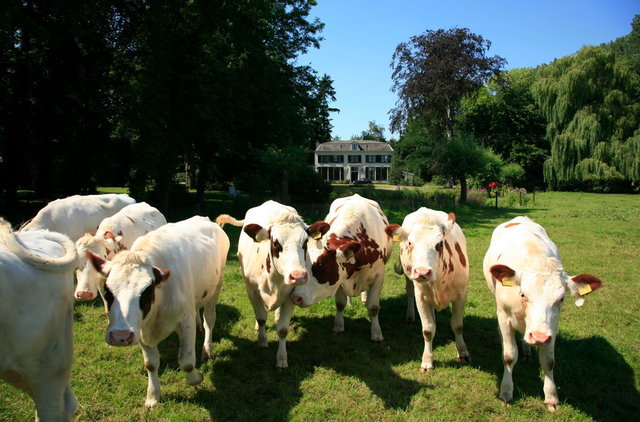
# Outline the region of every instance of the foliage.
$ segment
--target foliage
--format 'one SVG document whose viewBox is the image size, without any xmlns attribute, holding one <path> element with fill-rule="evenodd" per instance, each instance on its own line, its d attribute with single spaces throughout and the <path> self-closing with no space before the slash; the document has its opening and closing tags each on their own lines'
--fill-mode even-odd
<svg viewBox="0 0 640 422">
<path fill-rule="evenodd" d="M 508 163 L 501 168 L 500 173 L 500 178 L 501 183 L 512 187 L 521 186 L 521 184 L 525 179 L 525 172 L 523 168 L 519 165 L 515 163 Z"/>
<path fill-rule="evenodd" d="M 381 125 L 378 125 L 375 121 L 370 121 L 368 125 L 368 130 L 362 131 L 359 137 L 352 137 L 352 139 L 374 140 L 381 142 L 387 142 L 384 133 L 385 128 Z"/>
<path fill-rule="evenodd" d="M 577 54 L 559 59 L 539 69 L 539 76 L 533 86 L 533 94 L 541 110 L 548 122 L 547 135 L 551 142 L 551 156 L 545 163 L 544 170 L 545 178 L 551 187 L 557 188 L 572 182 L 582 182 L 582 188 L 594 188 L 600 184 L 637 183 L 640 179 L 640 106 L 637 100 L 640 90 L 640 76 L 632 69 L 627 61 L 617 60 L 611 49 L 603 47 L 584 47 Z"/>
<path fill-rule="evenodd" d="M 446 132 L 448 140 L 453 136 L 453 125 L 457 104 L 465 95 L 478 89 L 488 80 L 498 74 L 506 61 L 498 56 L 487 57 L 486 53 L 492 44 L 481 36 L 470 32 L 468 28 L 455 28 L 448 30 L 427 30 L 422 34 L 411 37 L 409 41 L 398 44 L 393 54 L 391 63 L 393 84 L 391 90 L 399 96 L 395 108 L 391 110 L 391 129 L 395 132 L 402 132 L 412 118 L 420 118 L 433 125 L 432 129 Z"/>
<path fill-rule="evenodd" d="M 530 188 L 543 186 L 542 170 L 544 161 L 548 158 L 550 151 L 549 141 L 545 138 L 546 123 L 533 98 L 530 91 L 536 77 L 536 69 L 520 68 L 503 73 L 500 80 L 492 80 L 484 87 L 463 99 L 457 119 L 457 127 L 461 130 L 473 133 L 481 146 L 490 148 L 507 162 L 519 164 L 524 170 L 526 187 Z"/>
</svg>

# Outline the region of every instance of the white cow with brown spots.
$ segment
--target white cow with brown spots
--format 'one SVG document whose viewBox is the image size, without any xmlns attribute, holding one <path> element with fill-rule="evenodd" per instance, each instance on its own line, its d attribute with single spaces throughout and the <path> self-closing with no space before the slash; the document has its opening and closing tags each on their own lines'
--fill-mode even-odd
<svg viewBox="0 0 640 422">
<path fill-rule="evenodd" d="M 99 291 L 103 297 L 104 277 L 90 264 L 87 254 L 89 252 L 108 261 L 119 251 L 130 249 L 136 239 L 158 228 L 167 223 L 163 214 L 154 207 L 144 202 L 128 205 L 112 216 L 105 218 L 99 225 L 95 235 L 87 233 L 75 242 L 80 260 L 80 265 L 76 272 L 77 284 L 74 296 L 77 300 L 93 300 Z"/>
<path fill-rule="evenodd" d="M 311 239 L 319 238 L 329 229 L 325 222 L 317 222 L 308 227 L 294 208 L 272 201 L 267 201 L 261 205 L 248 210 L 243 221 L 225 214 L 221 215 L 215 221 L 222 226 L 227 223 L 243 227 L 238 244 L 238 257 L 247 293 L 255 313 L 259 347 L 268 347 L 265 327 L 268 311 L 276 311 L 277 329 L 279 340 L 276 362 L 276 368 L 288 368 L 286 345 L 286 339 L 294 306 L 288 298 L 294 287 L 306 283 L 309 276 L 309 261 L 307 257 L 307 242 Z"/>
<path fill-rule="evenodd" d="M 203 362 L 212 357 L 212 331 L 216 317 L 216 304 L 222 287 L 224 267 L 230 244 L 227 236 L 221 228 L 206 217 L 197 216 L 180 222 L 167 224 L 137 239 L 129 250 L 117 253 L 111 262 L 91 254 L 92 264 L 106 277 L 105 295 L 109 305 L 109 322 L 106 332 L 106 343 L 115 346 L 127 346 L 140 343 L 149 379 L 145 406 L 154 407 L 160 399 L 160 387 L 158 373 L 160 363 L 157 345 L 173 332 L 177 332 L 180 338 L 179 363 L 190 385 L 199 384 L 204 377 L 195 369 L 195 353 L 196 325 L 200 308 L 204 307 L 204 328 L 205 332 L 202 354 Z"/>
<path fill-rule="evenodd" d="M 469 270 L 465 236 L 456 221 L 454 214 L 429 209 L 424 207 L 406 216 L 401 227 L 395 224 L 390 226 L 388 230 L 400 244 L 400 252 L 399 265 L 395 266 L 396 273 L 405 275 L 408 301 L 407 321 L 415 320 L 414 301 L 416 302 L 421 320 L 424 340 L 424 348 L 420 370 L 426 371 L 433 369 L 433 358 L 432 345 L 436 330 L 435 310 L 440 311 L 452 303 L 451 327 L 454 333 L 458 358 L 463 363 L 469 363 L 469 353 L 463 338 L 463 314 L 466 301 Z"/>
<path fill-rule="evenodd" d="M 70 421 L 78 403 L 70 387 L 73 355 L 73 270 L 77 264 L 77 255 L 72 241 L 62 234 L 48 231 L 31 231 L 14 234 L 9 223 L 0 218 L 0 378 L 29 395 L 34 400 L 36 408 L 36 421 Z M 11 420 L 10 415 L 1 415 L 7 418 Z"/>
<path fill-rule="evenodd" d="M 102 220 L 116 213 L 126 206 L 137 202 L 127 194 L 100 194 L 98 195 L 76 195 L 52 201 L 39 211 L 33 219 L 22 227 L 19 231 L 39 230 L 44 229 L 65 234 L 75 242 L 86 233 L 94 232 Z"/>
<path fill-rule="evenodd" d="M 371 319 L 371 341 L 380 342 L 384 340 L 379 322 L 379 301 L 384 279 L 385 264 L 390 256 L 392 248 L 392 237 L 385 231 L 388 225 L 387 219 L 377 202 L 356 194 L 349 197 L 336 199 L 331 205 L 325 221 L 331 227 L 324 237 L 310 244 L 309 253 L 312 260 L 312 276 L 306 285 L 296 286 L 291 297 L 292 302 L 299 306 L 306 307 L 326 297 L 335 296 L 336 306 L 336 314 L 333 331 L 337 334 L 344 333 L 344 311 L 348 296 L 353 297 L 362 293 Z"/>
<path fill-rule="evenodd" d="M 500 225 L 494 230 L 490 245 L 484 259 L 484 274 L 488 287 L 496 297 L 498 323 L 502 339 L 504 369 L 499 397 L 509 403 L 513 398 L 513 385 L 512 372 L 518 357 L 518 350 L 515 339 L 515 331 L 522 333 L 524 344 L 538 347 L 539 360 L 544 373 L 544 385 L 545 403 L 547 410 L 554 411 L 559 403 L 553 372 L 555 360 L 554 349 L 557 336 L 559 319 L 566 292 L 578 297 L 576 304 L 582 305 L 585 295 L 599 288 L 602 283 L 600 279 L 592 275 L 584 274 L 572 277 L 565 273 L 557 246 L 549 237 L 543 227 L 526 217 L 521 216 Z"/>
</svg>

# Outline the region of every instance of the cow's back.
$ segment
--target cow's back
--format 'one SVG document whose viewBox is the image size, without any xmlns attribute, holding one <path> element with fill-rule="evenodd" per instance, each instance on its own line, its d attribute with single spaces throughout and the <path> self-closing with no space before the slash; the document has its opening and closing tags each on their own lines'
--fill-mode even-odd
<svg viewBox="0 0 640 422">
<path fill-rule="evenodd" d="M 167 223 L 166 219 L 160 211 L 145 202 L 129 204 L 113 215 L 102 220 L 96 232 L 96 237 L 104 237 L 107 231 L 117 235 L 122 232 L 122 239 L 120 242 L 125 248 L 129 249 L 137 238 L 150 232 Z"/>
</svg>

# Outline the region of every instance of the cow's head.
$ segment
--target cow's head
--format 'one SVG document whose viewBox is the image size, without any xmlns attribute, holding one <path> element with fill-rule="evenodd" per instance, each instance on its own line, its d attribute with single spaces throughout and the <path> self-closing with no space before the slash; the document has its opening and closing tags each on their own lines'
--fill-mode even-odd
<svg viewBox="0 0 640 422">
<path fill-rule="evenodd" d="M 394 241 L 400 242 L 400 259 L 402 266 L 402 271 L 409 279 L 419 282 L 434 280 L 438 271 L 448 269 L 448 262 L 444 261 L 443 255 L 446 251 L 451 257 L 453 245 L 449 245 L 445 238 L 455 224 L 455 216 L 452 212 L 448 215 L 442 212 L 428 213 L 419 210 L 407 216 L 402 226 L 395 224 L 387 226 L 386 231 L 388 235 L 393 237 Z"/>
<path fill-rule="evenodd" d="M 94 267 L 91 263 L 91 255 L 99 257 L 106 261 L 107 253 L 104 243 L 101 239 L 90 234 L 86 234 L 75 242 L 79 258 L 79 266 L 76 271 L 77 285 L 74 293 L 74 297 L 79 300 L 92 300 L 97 296 L 98 288 L 104 284 L 104 277 Z"/>
<path fill-rule="evenodd" d="M 108 304 L 109 322 L 105 338 L 107 343 L 114 346 L 126 346 L 136 344 L 140 341 L 140 328 L 144 319 L 152 312 L 157 291 L 170 276 L 170 271 L 166 269 L 160 269 L 151 265 L 143 253 L 126 251 L 119 254 L 109 263 L 96 256 L 92 256 L 91 261 L 95 268 L 102 273 L 106 279 L 105 286 L 105 298 Z"/>
<path fill-rule="evenodd" d="M 118 231 L 117 235 L 111 231 L 105 231 L 102 236 L 104 240 L 105 247 L 107 251 L 108 255 L 112 255 L 122 250 L 127 249 L 123 247 L 121 242 L 123 238 L 123 231 Z"/>
<path fill-rule="evenodd" d="M 308 281 L 307 257 L 308 243 L 317 241 L 328 231 L 329 227 L 327 223 L 320 221 L 308 226 L 298 216 L 292 216 L 281 222 L 272 225 L 267 229 L 257 224 L 248 224 L 243 228 L 244 232 L 256 242 L 264 243 L 268 250 L 267 260 L 265 265 L 268 272 L 275 271 L 282 276 L 285 284 L 295 286 L 304 284 Z"/>
<path fill-rule="evenodd" d="M 493 278 L 507 289 L 496 290 L 496 295 L 512 295 L 515 291 L 519 294 L 524 312 L 524 319 L 526 327 L 523 339 L 530 344 L 538 346 L 550 345 L 555 342 L 560 314 L 567 290 L 571 295 L 578 297 L 577 304 L 581 305 L 585 296 L 601 287 L 602 281 L 595 276 L 584 274 L 577 276 L 569 276 L 565 274 L 559 260 L 555 258 L 540 258 L 528 262 L 534 270 L 517 271 L 503 264 L 493 265 L 490 269 Z"/>
</svg>

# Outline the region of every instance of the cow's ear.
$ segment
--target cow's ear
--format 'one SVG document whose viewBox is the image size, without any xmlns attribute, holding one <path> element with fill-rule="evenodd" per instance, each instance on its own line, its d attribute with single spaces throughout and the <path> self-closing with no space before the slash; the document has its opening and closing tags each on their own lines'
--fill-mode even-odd
<svg viewBox="0 0 640 422">
<path fill-rule="evenodd" d="M 450 213 L 449 212 L 448 217 L 443 226 L 443 231 L 445 235 L 451 231 L 456 222 L 456 217 L 454 213 Z"/>
<path fill-rule="evenodd" d="M 356 253 L 361 249 L 361 244 L 358 242 L 352 241 L 340 246 L 336 251 L 336 260 L 339 262 L 346 262 L 355 263 L 354 258 Z"/>
<path fill-rule="evenodd" d="M 310 225 L 307 229 L 307 233 L 309 237 L 315 240 L 319 240 L 328 232 L 330 228 L 329 224 L 323 221 L 317 221 Z"/>
<path fill-rule="evenodd" d="M 567 276 L 567 285 L 570 292 L 573 296 L 585 296 L 590 293 L 598 289 L 602 286 L 602 281 L 597 277 L 593 275 L 587 274 L 581 274 L 577 276 Z"/>
<path fill-rule="evenodd" d="M 516 271 L 509 267 L 505 265 L 499 264 L 491 266 L 490 271 L 494 279 L 500 281 L 503 286 L 509 287 L 514 285 L 519 284 L 516 275 Z"/>
<path fill-rule="evenodd" d="M 88 259 L 91 264 L 96 270 L 97 271 L 105 276 L 105 277 L 108 276 L 108 272 L 106 268 L 105 269 L 106 260 L 105 260 L 98 256 L 87 250 L 85 253 L 86 258 Z"/>
<path fill-rule="evenodd" d="M 399 242 L 406 241 L 408 237 L 408 231 L 403 228 L 397 224 L 389 224 L 385 229 L 386 234 L 394 240 L 392 241 Z"/>
<path fill-rule="evenodd" d="M 249 224 L 243 227 L 243 231 L 249 236 L 256 242 L 261 242 L 269 239 L 269 233 L 261 226 L 257 224 Z"/>
<path fill-rule="evenodd" d="M 153 267 L 154 279 L 154 285 L 158 285 L 165 281 L 169 278 L 170 274 L 170 270 L 168 269 L 160 269 L 156 267 Z"/>
</svg>

